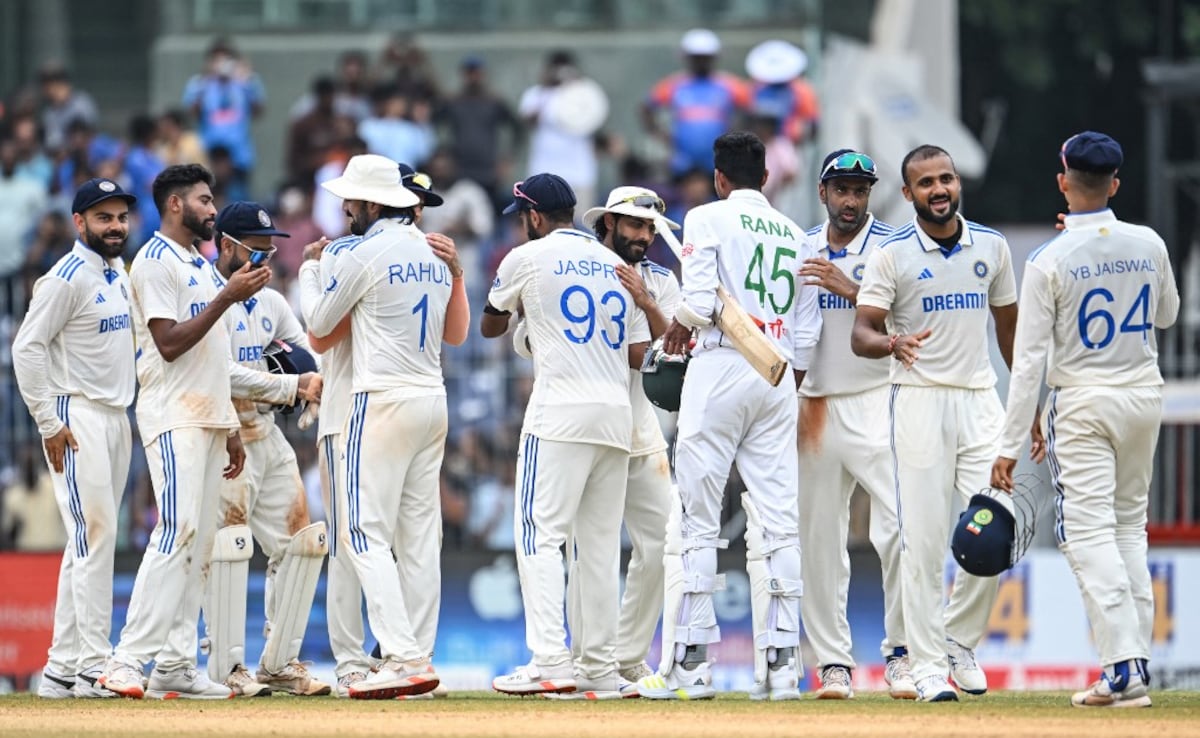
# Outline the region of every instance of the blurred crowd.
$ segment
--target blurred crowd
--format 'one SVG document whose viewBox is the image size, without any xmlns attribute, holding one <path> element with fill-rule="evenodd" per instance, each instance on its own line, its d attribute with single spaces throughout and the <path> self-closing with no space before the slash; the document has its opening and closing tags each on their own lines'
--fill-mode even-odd
<svg viewBox="0 0 1200 738">
<path fill-rule="evenodd" d="M 335 239 L 349 230 L 339 202 L 316 184 L 339 176 L 351 155 L 370 152 L 408 163 L 429 176 L 444 205 L 425 209 L 422 229 L 453 236 L 467 272 L 470 301 L 481 308 L 497 263 L 524 236 L 497 215 L 514 181 L 541 170 L 561 175 L 577 190 L 580 214 L 599 199 L 600 159 L 611 157 L 622 183 L 653 187 L 668 201 L 668 217 L 681 222 L 686 210 L 713 199 L 711 143 L 733 127 L 752 129 L 768 144 L 768 196 L 782 211 L 811 188 L 797 187 L 805 143 L 813 137 L 819 118 L 818 100 L 804 75 L 808 59 L 800 48 L 783 41 L 764 42 L 743 62 L 749 79 L 722 67 L 721 40 L 713 31 L 695 28 L 680 39 L 681 69 L 631 98 L 611 99 L 567 49 L 549 53 L 518 100 L 507 100 L 489 87 L 487 58 L 473 53 L 461 58 L 453 84 L 442 82 L 415 38 L 397 34 L 374 61 L 365 52 L 347 51 L 296 100 L 274 100 L 248 57 L 225 38 L 212 41 L 202 67 L 182 88 L 176 108 L 133 114 L 123 131 L 104 129 L 95 99 L 61 65 L 48 64 L 30 84 L 0 98 L 0 491 L 0 548 L 55 550 L 65 542 L 36 430 L 14 385 L 8 347 L 26 309 L 33 282 L 70 249 L 75 237 L 69 206 L 77 185 L 93 177 L 113 178 L 139 199 L 126 252 L 128 262 L 159 224 L 150 189 L 155 176 L 168 165 L 198 161 L 213 170 L 217 209 L 233 200 L 256 199 L 273 208 L 276 224 L 292 236 L 279 241 L 272 284 L 298 308 L 294 279 L 304 245 L 323 236 Z M 474 336 L 461 347 L 447 347 L 444 360 L 452 422 L 441 484 L 447 548 L 511 549 L 516 446 L 526 399 L 531 388 L 531 366 L 503 346 Z M 144 458 L 138 448 L 122 510 L 122 549 L 142 549 L 157 515 Z M 283 173 L 277 186 L 265 188 L 256 171 L 253 125 L 267 106 L 287 106 L 288 129 L 265 139 L 283 146 Z M 663 151 L 661 158 L 634 151 L 603 125 L 612 106 L 637 106 L 646 133 Z M 285 424 L 305 473 L 314 519 L 322 511 L 313 436 Z M 660 241 L 648 257 L 674 268 L 675 259 Z"/>
</svg>

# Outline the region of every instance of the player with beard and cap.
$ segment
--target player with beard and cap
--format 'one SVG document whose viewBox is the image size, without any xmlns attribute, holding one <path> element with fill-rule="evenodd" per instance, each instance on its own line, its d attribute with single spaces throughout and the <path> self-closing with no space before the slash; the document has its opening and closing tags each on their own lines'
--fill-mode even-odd
<svg viewBox="0 0 1200 738">
<path fill-rule="evenodd" d="M 210 278 L 208 264 L 195 245 L 212 237 L 215 218 L 211 172 L 195 164 L 168 167 L 154 180 L 153 195 L 163 223 L 135 257 L 131 271 L 131 320 L 138 349 L 135 357 L 140 388 L 137 405 L 137 422 L 146 453 L 159 516 L 138 571 L 120 640 L 99 682 L 126 697 L 225 699 L 234 694 L 227 686 L 213 682 L 196 668 L 197 624 L 204 594 L 203 571 L 208 564 L 216 528 L 221 481 L 238 477 L 245 461 L 238 420 L 231 398 L 229 338 L 221 317 L 227 309 L 254 296 L 270 279 L 270 270 L 252 270 L 247 262 L 220 288 Z M 143 667 L 152 660 L 156 662 L 147 687 L 143 684 Z"/>
<path fill-rule="evenodd" d="M 1009 247 L 1002 233 L 967 220 L 959 214 L 960 179 L 947 151 L 925 144 L 909 152 L 902 161 L 903 194 L 913 205 L 916 219 L 897 230 L 869 257 L 859 293 L 851 343 L 854 354 L 870 358 L 890 357 L 890 440 L 901 544 L 900 571 L 903 613 L 913 678 L 919 701 L 957 701 L 958 695 L 946 678 L 951 675 L 959 688 L 973 695 L 987 692 L 986 676 L 975 660 L 973 648 L 983 638 L 998 585 L 997 578 L 980 578 L 958 570 L 948 605 L 944 605 L 943 573 L 956 494 L 964 502 L 989 484 L 992 461 L 997 457 L 1004 411 L 996 391 L 987 338 L 988 316 L 994 317 L 997 342 L 1005 363 L 1010 366 L 1017 314 L 1017 297 Z"/>
<path fill-rule="evenodd" d="M 13 369 L 22 395 L 40 431 L 60 513 L 69 536 L 60 571 L 51 646 L 38 690 L 39 697 L 55 698 L 116 696 L 96 683 L 110 650 L 113 568 L 119 504 L 126 482 L 131 452 L 131 433 L 126 411 L 135 393 L 134 349 L 130 331 L 129 283 L 121 256 L 129 231 L 129 213 L 136 200 L 113 181 L 95 178 L 81 185 L 71 206 L 78 238 L 72 249 L 35 283 L 29 308 L 12 346 Z"/>
</svg>

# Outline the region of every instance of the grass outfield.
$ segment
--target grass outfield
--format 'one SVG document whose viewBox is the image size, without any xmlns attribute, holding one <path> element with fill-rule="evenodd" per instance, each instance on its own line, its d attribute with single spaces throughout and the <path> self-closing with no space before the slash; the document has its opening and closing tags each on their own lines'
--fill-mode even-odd
<svg viewBox="0 0 1200 738">
<path fill-rule="evenodd" d="M 820 702 L 810 699 L 785 703 L 751 703 L 744 694 L 724 695 L 719 700 L 687 703 L 632 700 L 592 703 L 564 702 L 508 697 L 482 692 L 465 692 L 437 701 L 353 701 L 330 698 L 305 699 L 284 697 L 213 702 L 100 700 L 54 701 L 23 695 L 0 697 L 0 734 L 6 738 L 80 736 L 103 738 L 110 736 L 284 736 L 294 738 L 305 736 L 512 736 L 520 738 L 565 738 L 569 736 L 647 736 L 651 738 L 738 736 L 756 738 L 834 735 L 839 736 L 907 735 L 928 738 L 936 736 L 1126 736 L 1133 735 L 1169 738 L 1200 735 L 1200 692 L 1153 692 L 1154 705 L 1151 709 L 1087 710 L 1070 707 L 1068 693 L 999 693 L 954 704 L 920 704 L 894 701 L 881 694 L 862 695 L 850 702 Z"/>
</svg>

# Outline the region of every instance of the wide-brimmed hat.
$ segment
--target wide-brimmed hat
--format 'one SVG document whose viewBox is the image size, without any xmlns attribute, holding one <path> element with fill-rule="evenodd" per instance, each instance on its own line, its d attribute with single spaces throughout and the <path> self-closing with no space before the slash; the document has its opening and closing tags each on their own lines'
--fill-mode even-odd
<svg viewBox="0 0 1200 738">
<path fill-rule="evenodd" d="M 779 84 L 788 82 L 800 76 L 806 69 L 808 60 L 805 52 L 791 43 L 781 40 L 768 40 L 757 45 L 747 55 L 745 65 L 749 76 L 759 82 L 766 84 Z"/>
<path fill-rule="evenodd" d="M 320 184 L 330 193 L 344 200 L 359 200 L 399 208 L 407 208 L 420 204 L 420 197 L 405 186 L 398 163 L 386 157 L 372 154 L 356 155 L 350 159 L 342 176 Z"/>
<path fill-rule="evenodd" d="M 590 228 L 594 228 L 595 224 L 604 214 L 608 212 L 646 219 L 665 222 L 671 229 L 678 230 L 680 226 L 664 216 L 665 202 L 651 189 L 634 186 L 622 186 L 614 189 L 610 192 L 605 206 L 589 208 L 583 216 L 583 223 Z"/>
</svg>

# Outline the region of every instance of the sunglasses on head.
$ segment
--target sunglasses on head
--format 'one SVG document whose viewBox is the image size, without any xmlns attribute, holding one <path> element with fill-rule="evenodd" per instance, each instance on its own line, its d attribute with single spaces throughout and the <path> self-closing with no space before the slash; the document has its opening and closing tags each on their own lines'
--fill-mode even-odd
<svg viewBox="0 0 1200 738">
<path fill-rule="evenodd" d="M 876 164 L 868 155 L 856 152 L 846 152 L 836 157 L 826 165 L 820 176 L 824 177 L 830 173 L 845 172 L 852 172 L 856 170 L 860 173 L 872 176 L 876 176 Z"/>
<path fill-rule="evenodd" d="M 653 195 L 644 194 L 642 195 L 635 195 L 621 199 L 617 204 L 623 204 L 628 203 L 640 208 L 648 208 L 653 209 L 660 214 L 665 213 L 665 204 L 663 200 L 657 196 Z"/>
<path fill-rule="evenodd" d="M 524 183 L 524 180 L 514 183 L 513 188 L 513 196 L 522 199 L 535 206 L 539 205 L 537 201 L 522 191 L 521 187 Z"/>
</svg>

